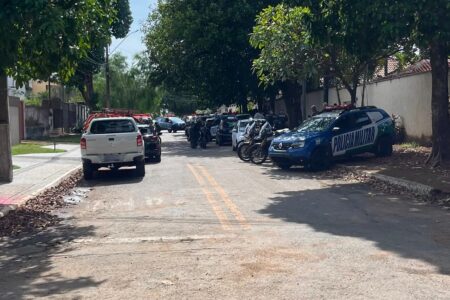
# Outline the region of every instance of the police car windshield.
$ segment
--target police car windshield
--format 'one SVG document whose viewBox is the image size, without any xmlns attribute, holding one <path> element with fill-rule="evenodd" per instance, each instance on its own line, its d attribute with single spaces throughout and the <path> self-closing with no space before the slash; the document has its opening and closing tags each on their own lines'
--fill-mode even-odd
<svg viewBox="0 0 450 300">
<path fill-rule="evenodd" d="M 298 132 L 321 132 L 327 129 L 331 124 L 334 120 L 336 120 L 337 116 L 316 116 L 303 122 L 296 130 Z"/>
</svg>

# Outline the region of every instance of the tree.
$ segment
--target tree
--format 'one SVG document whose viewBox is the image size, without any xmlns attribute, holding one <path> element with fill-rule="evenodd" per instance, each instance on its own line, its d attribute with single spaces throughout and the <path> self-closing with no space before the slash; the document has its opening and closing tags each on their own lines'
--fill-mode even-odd
<svg viewBox="0 0 450 300">
<path fill-rule="evenodd" d="M 448 65 L 448 58 L 450 55 L 450 24 L 448 17 L 450 10 L 450 2 L 445 0 L 428 1 L 420 0 L 416 0 L 410 2 L 403 0 L 403 4 L 408 7 L 415 19 L 412 35 L 412 40 L 424 49 L 428 50 L 430 54 L 430 60 L 432 68 L 432 93 L 431 97 L 432 119 L 432 129 L 433 133 L 432 140 L 433 149 L 428 161 L 433 166 L 437 166 L 444 160 L 450 160 L 450 135 L 449 130 L 450 124 L 449 120 L 448 75 L 449 70 Z"/>
<path fill-rule="evenodd" d="M 12 181 L 12 175 L 11 148 L 10 150 L 8 103 L 6 86 L 7 74 L 12 75 L 20 85 L 31 78 L 47 78 L 56 71 L 62 80 L 68 80 L 74 73 L 78 61 L 82 59 L 90 48 L 90 32 L 103 30 L 105 26 L 109 27 L 113 20 L 109 17 L 109 13 L 104 11 L 99 1 L 84 1 L 75 3 L 71 1 L 40 1 L 24 0 L 22 1 L 9 1 L 3 2 L 0 12 L 0 27 L 9 29 L 0 31 L 0 36 L 2 43 L 0 50 L 0 99 L 0 148 L 0 180 Z M 105 21 L 101 23 L 94 22 L 99 18 Z M 102 0 L 108 4 L 110 0 Z"/>
<path fill-rule="evenodd" d="M 262 89 L 258 87 L 258 81 L 251 69 L 251 63 L 257 52 L 248 44 L 248 36 L 254 23 L 255 15 L 264 7 L 276 1 L 228 1 L 224 0 L 212 1 L 194 0 L 190 1 L 176 0 L 158 1 L 158 7 L 149 17 L 147 28 L 146 42 L 151 62 L 151 77 L 154 82 L 164 85 L 165 89 L 175 94 L 189 94 L 201 99 L 208 99 L 210 105 L 217 105 L 235 103 L 243 104 L 247 102 L 247 97 L 252 97 L 260 96 Z"/>
<path fill-rule="evenodd" d="M 429 161 L 433 166 L 437 166 L 443 159 L 450 159 L 448 103 L 448 57 L 450 53 L 450 23 L 448 19 L 450 8 L 450 2 L 446 0 L 429 1 L 425 0 L 400 0 L 393 3 L 380 0 L 363 0 L 359 1 L 337 0 L 322 0 L 318 5 L 329 8 L 329 15 L 325 15 L 333 26 L 331 26 L 342 38 L 345 48 L 354 55 L 367 58 L 373 56 L 373 53 L 391 53 L 399 47 L 410 48 L 416 44 L 424 54 L 428 52 L 432 68 L 432 92 L 431 99 L 433 136 L 432 137 L 433 149 Z"/>
<path fill-rule="evenodd" d="M 148 64 L 148 60 L 144 54 L 135 55 L 131 68 L 126 61 L 126 57 L 119 53 L 117 53 L 111 56 L 110 63 L 110 73 L 111 81 L 115 83 L 111 87 L 111 108 L 117 108 L 135 110 L 146 112 L 153 112 L 159 109 L 159 105 L 162 97 L 160 90 L 154 87 L 148 83 L 147 73 L 146 68 Z M 105 86 L 106 82 L 105 73 L 104 71 L 99 74 L 94 76 L 94 86 L 100 99 L 105 96 Z"/>
<path fill-rule="evenodd" d="M 97 105 L 94 92 L 94 86 L 93 81 L 94 75 L 98 73 L 105 64 L 105 48 L 110 44 L 112 35 L 116 38 L 125 38 L 130 29 L 132 18 L 128 0 L 118 0 L 112 3 L 103 3 L 105 10 L 109 10 L 114 16 L 114 19 L 110 26 L 103 31 L 96 31 L 91 33 L 91 48 L 86 57 L 79 63 L 75 73 L 68 83 L 73 86 L 77 87 L 83 96 L 86 104 L 92 109 L 96 107 Z M 96 21 L 101 22 L 101 20 Z"/>
</svg>

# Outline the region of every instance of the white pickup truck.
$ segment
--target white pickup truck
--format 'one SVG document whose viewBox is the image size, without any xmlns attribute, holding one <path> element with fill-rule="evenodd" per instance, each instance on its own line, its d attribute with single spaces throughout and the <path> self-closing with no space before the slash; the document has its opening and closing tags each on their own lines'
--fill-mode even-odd
<svg viewBox="0 0 450 300">
<path fill-rule="evenodd" d="M 134 119 L 129 117 L 115 117 L 111 118 L 101 118 L 93 119 L 86 132 L 82 135 L 80 143 L 84 177 L 87 181 L 93 178 L 93 173 L 101 167 L 107 167 L 111 169 L 117 169 L 124 166 L 136 166 L 136 175 L 140 177 L 145 176 L 144 144 L 142 136 Z"/>
</svg>

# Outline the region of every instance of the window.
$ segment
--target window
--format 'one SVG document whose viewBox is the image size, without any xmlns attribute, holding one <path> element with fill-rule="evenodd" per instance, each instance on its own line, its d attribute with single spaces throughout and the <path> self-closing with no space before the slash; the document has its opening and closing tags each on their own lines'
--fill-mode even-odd
<svg viewBox="0 0 450 300">
<path fill-rule="evenodd" d="M 95 134 L 103 134 L 124 133 L 133 132 L 136 130 L 134 125 L 132 121 L 130 120 L 104 120 L 100 121 L 94 121 L 91 126 L 90 133 Z"/>
<path fill-rule="evenodd" d="M 377 122 L 383 119 L 383 116 L 381 112 L 377 111 L 371 111 L 373 112 L 368 112 L 367 114 L 372 121 L 373 122 Z"/>
<path fill-rule="evenodd" d="M 297 132 L 321 132 L 327 129 L 336 118 L 337 117 L 328 117 L 318 116 L 307 120 L 300 125 L 300 127 L 298 127 Z"/>
<path fill-rule="evenodd" d="M 355 114 L 355 120 L 356 118 L 355 127 L 359 128 L 370 124 L 373 122 L 371 120 L 365 112 L 359 112 Z"/>
</svg>

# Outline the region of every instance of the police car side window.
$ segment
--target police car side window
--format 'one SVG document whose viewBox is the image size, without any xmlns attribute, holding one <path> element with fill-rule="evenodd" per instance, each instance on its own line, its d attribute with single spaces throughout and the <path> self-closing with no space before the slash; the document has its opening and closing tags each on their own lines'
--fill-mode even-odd
<svg viewBox="0 0 450 300">
<path fill-rule="evenodd" d="M 345 132 L 353 129 L 354 127 L 354 117 L 348 114 L 343 116 L 335 123 L 335 127 L 339 127 L 340 128 L 339 132 Z"/>
<path fill-rule="evenodd" d="M 368 115 L 366 113 L 362 112 L 357 112 L 355 118 L 356 116 L 356 124 L 355 124 L 357 128 L 360 128 L 367 125 L 371 124 L 372 122 Z"/>
</svg>

